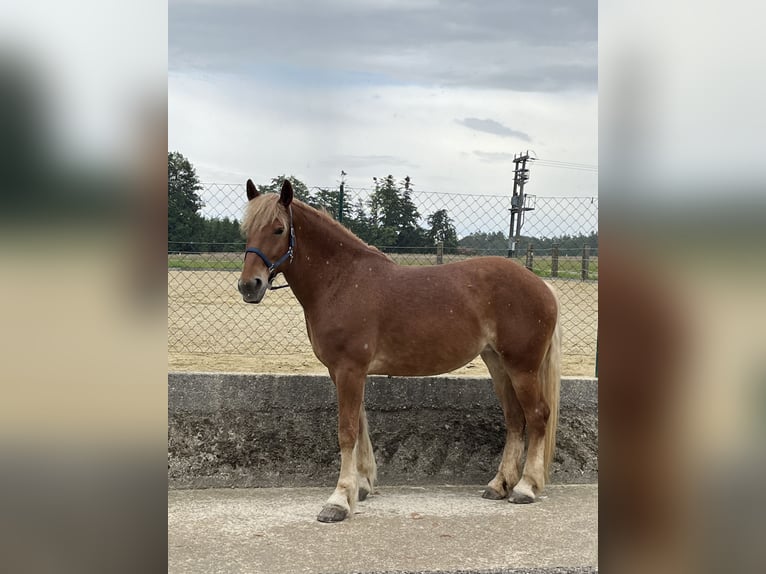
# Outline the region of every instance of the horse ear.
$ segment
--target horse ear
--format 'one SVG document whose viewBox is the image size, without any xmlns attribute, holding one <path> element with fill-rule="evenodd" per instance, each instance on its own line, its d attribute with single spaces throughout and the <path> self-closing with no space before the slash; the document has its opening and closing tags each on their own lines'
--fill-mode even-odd
<svg viewBox="0 0 766 574">
<path fill-rule="evenodd" d="M 248 200 L 251 200 L 260 195 L 256 187 L 250 178 L 247 181 L 246 188 Z"/>
<path fill-rule="evenodd" d="M 292 185 L 288 179 L 285 179 L 282 186 L 280 197 L 280 201 L 286 208 L 290 205 L 293 199 L 293 189 Z"/>
</svg>

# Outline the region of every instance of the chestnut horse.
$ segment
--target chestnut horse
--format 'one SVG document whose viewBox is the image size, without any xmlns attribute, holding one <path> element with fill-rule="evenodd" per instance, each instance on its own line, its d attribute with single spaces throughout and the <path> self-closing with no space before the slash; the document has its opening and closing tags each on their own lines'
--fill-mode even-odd
<svg viewBox="0 0 766 574">
<path fill-rule="evenodd" d="M 560 347 L 559 306 L 553 288 L 525 268 L 503 257 L 482 257 L 436 266 L 400 266 L 374 247 L 369 246 L 329 216 L 293 198 L 291 182 L 285 181 L 279 194 L 260 194 L 250 179 L 246 185 L 249 202 L 241 225 L 247 244 L 238 288 L 245 302 L 259 304 L 277 274 L 281 272 L 303 308 L 308 334 L 315 355 L 328 369 L 338 394 L 338 437 L 342 462 L 337 486 L 317 517 L 320 522 L 338 522 L 353 514 L 357 500 L 364 500 L 375 488 L 376 467 L 363 400 L 366 375 L 421 376 L 441 374 L 457 369 L 480 355 L 488 368 L 505 417 L 506 441 L 498 472 L 486 487 L 483 497 L 521 503 L 533 502 L 546 483 L 554 450 L 559 398 Z M 522 473 L 525 427 L 529 439 Z"/>
</svg>

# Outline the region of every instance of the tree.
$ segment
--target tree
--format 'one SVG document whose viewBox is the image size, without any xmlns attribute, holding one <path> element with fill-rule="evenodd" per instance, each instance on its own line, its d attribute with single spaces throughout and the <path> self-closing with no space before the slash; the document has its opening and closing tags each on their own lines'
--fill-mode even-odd
<svg viewBox="0 0 766 574">
<path fill-rule="evenodd" d="M 288 176 L 283 174 L 272 179 L 269 184 L 259 186 L 259 191 L 262 193 L 280 193 L 284 179 L 289 180 L 292 185 L 295 198 L 307 203 L 311 203 L 311 195 L 307 187 L 303 182 L 292 175 Z"/>
<path fill-rule="evenodd" d="M 312 205 L 319 209 L 324 209 L 328 212 L 337 220 L 339 219 L 340 195 L 339 189 L 333 190 L 323 188 L 319 188 L 312 200 Z M 348 224 L 353 217 L 352 207 L 346 198 L 343 205 L 343 215 L 342 220 L 344 224 Z"/>
<path fill-rule="evenodd" d="M 227 216 L 222 219 L 216 218 L 208 219 L 204 219 L 203 245 L 200 247 L 206 251 L 219 252 L 238 251 L 244 248 L 244 242 L 241 236 L 239 227 L 239 223 L 236 219 L 230 220 Z"/>
<path fill-rule="evenodd" d="M 536 252 L 540 254 L 548 254 L 556 244 L 561 256 L 580 255 L 583 245 L 589 245 L 591 249 L 591 255 L 598 256 L 598 233 L 594 231 L 587 235 L 582 234 L 574 235 L 565 234 L 551 237 L 538 237 L 520 236 L 516 249 L 517 254 L 525 254 L 528 245 L 532 245 Z M 501 232 L 486 233 L 482 232 L 475 232 L 457 241 L 461 250 L 468 254 L 499 255 L 506 255 L 508 247 L 508 237 Z"/>
<path fill-rule="evenodd" d="M 374 234 L 373 227 L 366 212 L 364 202 L 361 198 L 357 198 L 352 210 L 352 215 L 347 222 L 344 218 L 344 223 L 351 231 L 368 244 L 374 244 L 373 237 Z"/>
<path fill-rule="evenodd" d="M 457 233 L 453 222 L 445 208 L 437 211 L 428 217 L 427 221 L 430 228 L 427 234 L 428 239 L 432 244 L 442 242 L 447 253 L 454 253 L 458 245 Z"/>
<path fill-rule="evenodd" d="M 369 201 L 370 215 L 368 219 L 370 227 L 371 243 L 383 247 L 423 247 L 426 242 L 424 231 L 418 226 L 419 213 L 411 198 L 409 177 L 405 178 L 401 187 L 391 174 L 382 179 L 374 178 L 375 188 Z"/>
<path fill-rule="evenodd" d="M 482 232 L 475 232 L 459 240 L 458 244 L 460 248 L 471 254 L 488 255 L 506 255 L 508 247 L 508 240 L 504 233 L 498 231 L 490 233 Z"/>
<path fill-rule="evenodd" d="M 203 203 L 198 193 L 202 188 L 195 170 L 191 163 L 180 152 L 168 152 L 168 236 L 169 250 L 180 251 L 194 251 L 199 249 L 193 244 L 199 240 L 204 228 L 203 220 L 199 213 Z"/>
</svg>

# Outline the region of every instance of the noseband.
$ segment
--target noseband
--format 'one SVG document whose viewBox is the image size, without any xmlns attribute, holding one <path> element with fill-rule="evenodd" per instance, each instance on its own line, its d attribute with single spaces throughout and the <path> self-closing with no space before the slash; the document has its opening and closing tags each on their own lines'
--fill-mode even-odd
<svg viewBox="0 0 766 574">
<path fill-rule="evenodd" d="M 287 285 L 272 287 L 271 284 L 277 274 L 277 268 L 288 260 L 292 263 L 295 244 L 295 237 L 292 210 L 291 205 L 288 209 L 290 218 L 289 241 L 287 252 L 283 255 L 275 262 L 271 262 L 267 256 L 259 249 L 255 247 L 249 247 L 245 249 L 244 259 L 248 253 L 254 253 L 259 256 L 267 267 L 269 272 L 269 276 L 268 281 L 270 290 L 274 290 L 287 287 Z"/>
</svg>

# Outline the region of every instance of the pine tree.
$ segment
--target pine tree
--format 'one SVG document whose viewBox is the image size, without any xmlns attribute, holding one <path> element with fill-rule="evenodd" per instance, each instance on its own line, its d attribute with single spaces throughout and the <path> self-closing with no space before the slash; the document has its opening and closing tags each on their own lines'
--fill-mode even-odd
<svg viewBox="0 0 766 574">
<path fill-rule="evenodd" d="M 202 188 L 195 170 L 191 163 L 180 152 L 168 152 L 168 238 L 169 250 L 178 251 L 199 251 L 199 246 L 194 244 L 201 240 L 201 236 L 204 230 L 204 222 L 198 211 L 202 208 L 203 203 L 198 193 Z"/>
<path fill-rule="evenodd" d="M 396 181 L 391 174 L 382 179 L 374 178 L 375 188 L 369 201 L 370 215 L 369 221 L 374 244 L 381 247 L 423 247 L 426 242 L 424 231 L 418 226 L 419 213 L 411 197 L 409 177 L 405 178 L 401 186 Z"/>
<path fill-rule="evenodd" d="M 339 219 L 340 190 L 332 190 L 324 188 L 320 188 L 312 199 L 314 207 L 325 210 L 329 213 L 337 220 Z M 343 205 L 343 215 L 342 220 L 347 226 L 353 218 L 352 207 L 346 199 Z"/>
<path fill-rule="evenodd" d="M 283 174 L 272 179 L 269 184 L 259 186 L 259 191 L 262 193 L 280 193 L 284 179 L 289 180 L 293 188 L 294 197 L 306 203 L 312 204 L 312 200 L 310 192 L 306 185 L 293 175 L 287 176 Z"/>
<path fill-rule="evenodd" d="M 457 233 L 453 222 L 446 209 L 441 209 L 429 216 L 427 220 L 430 228 L 427 234 L 428 239 L 431 244 L 442 242 L 444 246 L 445 251 L 449 253 L 454 253 L 458 245 Z"/>
</svg>

